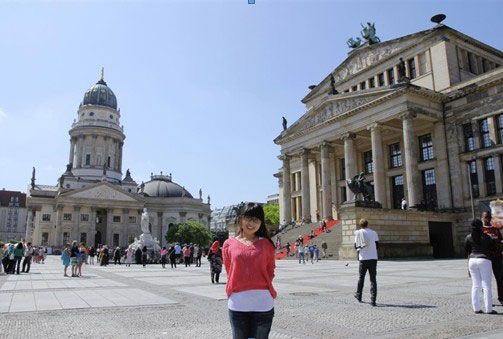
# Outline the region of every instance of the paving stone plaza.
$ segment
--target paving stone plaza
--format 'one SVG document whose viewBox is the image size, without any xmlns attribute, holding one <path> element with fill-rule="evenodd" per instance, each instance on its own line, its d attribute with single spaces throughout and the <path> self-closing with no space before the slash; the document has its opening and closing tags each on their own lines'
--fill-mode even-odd
<svg viewBox="0 0 503 339">
<path fill-rule="evenodd" d="M 227 338 L 231 336 L 227 312 L 224 274 L 219 285 L 211 285 L 207 261 L 201 268 L 180 266 L 176 269 L 162 269 L 159 265 L 126 267 L 125 265 L 104 267 L 83 265 L 83 278 L 64 278 L 59 257 L 49 256 L 44 264 L 33 264 L 30 274 L 0 276 L 0 321 L 3 329 L 9 329 L 9 334 L 2 330 L 0 337 L 18 338 L 39 337 L 128 337 L 132 336 L 178 338 Z M 364 303 L 359 304 L 353 297 L 357 276 L 357 261 L 327 261 L 303 265 L 291 260 L 277 261 L 275 285 L 278 292 L 271 338 L 302 338 L 393 337 L 444 338 L 468 336 L 494 338 L 503 336 L 502 315 L 476 315 L 471 311 L 470 300 L 471 281 L 467 276 L 467 260 L 381 261 L 378 265 L 378 294 L 377 307 L 369 306 L 368 279 L 364 291 Z M 498 312 L 503 313 L 503 306 L 495 306 Z"/>
</svg>

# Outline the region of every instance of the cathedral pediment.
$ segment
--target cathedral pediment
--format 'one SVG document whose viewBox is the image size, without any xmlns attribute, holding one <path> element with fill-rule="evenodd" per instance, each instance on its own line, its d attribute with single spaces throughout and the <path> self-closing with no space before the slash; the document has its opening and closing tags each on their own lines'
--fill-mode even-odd
<svg viewBox="0 0 503 339">
<path fill-rule="evenodd" d="M 134 202 L 139 202 L 142 200 L 133 196 L 134 195 L 123 191 L 119 189 L 108 183 L 100 183 L 93 186 L 86 187 L 81 189 L 61 194 L 61 197 L 70 198 L 81 199 L 104 200 L 111 201 Z"/>
<path fill-rule="evenodd" d="M 400 53 L 416 45 L 431 35 L 436 29 L 431 29 L 419 32 L 391 40 L 384 42 L 371 45 L 367 44 L 351 51 L 348 57 L 338 66 L 331 72 L 334 78 L 336 86 L 350 79 L 362 71 L 368 69 L 393 56 L 397 57 L 397 63 Z M 330 73 L 318 86 L 302 99 L 302 102 L 306 103 L 312 98 L 320 94 L 330 90 Z"/>
</svg>

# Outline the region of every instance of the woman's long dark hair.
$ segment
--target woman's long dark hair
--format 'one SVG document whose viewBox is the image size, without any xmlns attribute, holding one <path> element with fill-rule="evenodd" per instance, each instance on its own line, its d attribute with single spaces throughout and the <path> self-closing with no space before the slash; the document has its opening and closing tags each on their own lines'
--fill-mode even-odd
<svg viewBox="0 0 503 339">
<path fill-rule="evenodd" d="M 478 219 L 474 219 L 471 224 L 472 228 L 471 232 L 471 236 L 472 240 L 476 243 L 480 243 L 483 232 L 482 229 L 483 225 L 482 221 Z"/>
<path fill-rule="evenodd" d="M 236 224 L 240 226 L 240 221 L 242 217 L 254 217 L 259 219 L 261 223 L 259 229 L 255 233 L 256 236 L 264 238 L 268 240 L 274 248 L 274 244 L 269 235 L 269 233 L 266 227 L 264 210 L 260 204 L 252 202 L 243 202 L 237 206 L 236 211 Z M 240 229 L 238 234 L 242 233 Z"/>
</svg>

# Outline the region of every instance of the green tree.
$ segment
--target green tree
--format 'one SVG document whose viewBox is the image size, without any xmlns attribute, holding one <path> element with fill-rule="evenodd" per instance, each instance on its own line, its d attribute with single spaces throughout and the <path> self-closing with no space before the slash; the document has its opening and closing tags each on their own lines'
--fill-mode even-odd
<svg viewBox="0 0 503 339">
<path fill-rule="evenodd" d="M 166 235 L 167 242 L 191 243 L 198 244 L 205 246 L 210 243 L 212 239 L 212 235 L 207 226 L 201 223 L 194 221 L 188 221 L 183 223 L 175 225 L 169 229 Z"/>
<path fill-rule="evenodd" d="M 275 226 L 279 225 L 279 204 L 274 204 L 271 203 L 263 205 L 263 207 L 265 215 L 265 221 L 266 225 Z"/>
</svg>

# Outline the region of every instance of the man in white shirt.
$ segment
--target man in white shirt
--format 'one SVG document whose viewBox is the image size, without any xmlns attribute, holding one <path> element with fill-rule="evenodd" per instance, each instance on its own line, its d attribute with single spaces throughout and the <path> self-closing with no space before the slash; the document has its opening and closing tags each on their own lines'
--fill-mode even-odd
<svg viewBox="0 0 503 339">
<path fill-rule="evenodd" d="M 407 202 L 405 198 L 406 197 L 403 197 L 401 203 L 401 208 L 402 210 L 406 210 L 407 208 Z"/>
<path fill-rule="evenodd" d="M 378 255 L 377 256 L 378 242 L 378 236 L 376 232 L 368 227 L 368 221 L 362 218 L 359 222 L 360 229 L 355 232 L 355 248 L 358 252 L 359 262 L 359 278 L 356 292 L 353 296 L 360 302 L 362 302 L 362 292 L 367 269 L 369 273 L 371 285 L 370 289 L 371 297 L 371 305 L 376 306 L 377 285 L 376 280 L 376 270 Z"/>
</svg>

